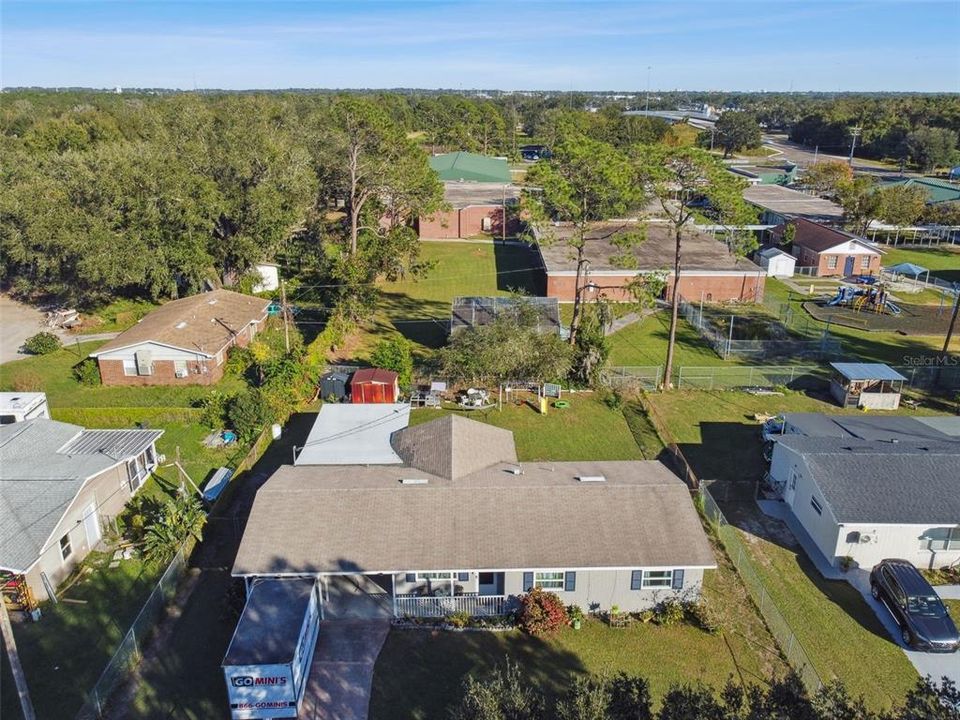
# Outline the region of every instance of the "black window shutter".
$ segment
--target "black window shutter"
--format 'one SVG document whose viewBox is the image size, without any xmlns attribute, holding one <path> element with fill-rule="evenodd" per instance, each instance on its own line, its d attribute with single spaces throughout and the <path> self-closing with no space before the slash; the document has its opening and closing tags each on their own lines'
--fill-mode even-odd
<svg viewBox="0 0 960 720">
<path fill-rule="evenodd" d="M 631 590 L 640 590 L 642 586 L 642 570 L 634 570 L 631 574 Z"/>
<path fill-rule="evenodd" d="M 523 572 L 523 591 L 528 592 L 532 590 L 534 585 L 534 572 Z"/>
<path fill-rule="evenodd" d="M 573 571 L 566 571 L 564 574 L 564 591 L 569 592 L 575 591 L 576 587 L 576 573 Z"/>
<path fill-rule="evenodd" d="M 469 580 L 469 573 L 467 572 L 458 572 L 457 575 L 457 580 L 461 582 L 465 582 Z"/>
<path fill-rule="evenodd" d="M 683 589 L 684 577 L 684 569 L 676 569 L 673 571 L 672 582 L 672 588 L 678 590 Z"/>
<path fill-rule="evenodd" d="M 414 573 L 406 573 L 405 577 L 405 581 L 408 582 L 413 583 L 411 582 L 416 582 L 416 574 Z"/>
</svg>

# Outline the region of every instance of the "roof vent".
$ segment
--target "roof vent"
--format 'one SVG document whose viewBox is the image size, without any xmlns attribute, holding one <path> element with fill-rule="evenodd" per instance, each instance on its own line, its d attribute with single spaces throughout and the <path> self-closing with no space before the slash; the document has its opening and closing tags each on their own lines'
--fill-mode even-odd
<svg viewBox="0 0 960 720">
<path fill-rule="evenodd" d="M 187 327 L 187 322 L 185 321 L 181 321 L 176 324 L 175 328 L 178 329 L 183 329 Z"/>
<path fill-rule="evenodd" d="M 425 478 L 404 478 L 400 480 L 401 484 L 408 485 L 425 485 L 429 483 L 429 480 Z"/>
<path fill-rule="evenodd" d="M 606 477 L 602 475 L 582 475 L 580 476 L 576 476 L 576 479 L 580 482 L 606 482 Z"/>
</svg>

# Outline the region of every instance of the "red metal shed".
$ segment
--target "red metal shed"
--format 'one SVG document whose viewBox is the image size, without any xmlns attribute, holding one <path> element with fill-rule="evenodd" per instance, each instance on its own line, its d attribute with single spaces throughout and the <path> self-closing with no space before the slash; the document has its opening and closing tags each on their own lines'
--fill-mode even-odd
<svg viewBox="0 0 960 720">
<path fill-rule="evenodd" d="M 396 403 L 399 397 L 398 374 L 392 371 L 381 369 L 361 369 L 354 373 L 350 383 L 351 403 Z"/>
</svg>

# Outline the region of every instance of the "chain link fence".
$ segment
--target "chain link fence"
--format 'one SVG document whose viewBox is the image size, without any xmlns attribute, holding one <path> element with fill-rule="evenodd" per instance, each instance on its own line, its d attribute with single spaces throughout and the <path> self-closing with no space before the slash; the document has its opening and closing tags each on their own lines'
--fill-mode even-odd
<svg viewBox="0 0 960 720">
<path fill-rule="evenodd" d="M 163 618 L 166 607 L 173 598 L 179 581 L 187 565 L 186 559 L 189 554 L 189 542 L 179 548 L 126 633 L 94 687 L 89 691 L 87 699 L 75 720 L 95 720 L 104 717 L 104 711 L 112 692 L 129 677 L 142 660 L 142 652 L 150 636 Z"/>
<path fill-rule="evenodd" d="M 611 366 L 604 371 L 603 378 L 604 384 L 619 390 L 632 392 L 637 391 L 653 391 L 658 388 L 662 375 L 662 366 Z"/>
<path fill-rule="evenodd" d="M 911 389 L 926 390 L 941 389 L 951 391 L 960 391 L 960 364 L 936 364 L 930 365 L 892 366 L 895 370 L 907 378 L 905 385 Z"/>
<path fill-rule="evenodd" d="M 810 692 L 814 693 L 822 687 L 823 683 L 807 653 L 767 590 L 750 557 L 749 552 L 744 545 L 736 529 L 729 524 L 710 493 L 706 483 L 700 485 L 700 496 L 704 514 L 716 533 L 720 541 L 737 570 L 772 635 L 776 640 L 791 667 L 797 672 Z"/>
<path fill-rule="evenodd" d="M 732 356 L 747 356 L 759 359 L 773 357 L 826 359 L 839 356 L 842 352 L 842 343 L 825 332 L 821 332 L 819 338 L 809 339 L 812 334 L 779 320 L 760 318 L 750 315 L 738 315 L 734 312 L 729 313 L 728 319 L 720 322 L 706 314 L 702 305 L 696 306 L 682 299 L 679 306 L 680 312 L 690 325 L 695 328 L 721 358 L 728 359 Z M 736 337 L 745 333 L 761 336 L 750 338 Z"/>
<path fill-rule="evenodd" d="M 783 387 L 793 390 L 825 390 L 829 384 L 829 374 L 826 367 L 817 365 L 760 365 L 756 366 L 682 366 L 677 370 L 676 388 L 709 390 L 720 389 L 770 389 Z"/>
</svg>

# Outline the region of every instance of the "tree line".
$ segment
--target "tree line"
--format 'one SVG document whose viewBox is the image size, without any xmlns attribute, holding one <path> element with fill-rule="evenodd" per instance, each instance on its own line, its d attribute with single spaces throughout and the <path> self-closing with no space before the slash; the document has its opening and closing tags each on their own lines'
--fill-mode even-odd
<svg viewBox="0 0 960 720">
<path fill-rule="evenodd" d="M 919 678 L 901 705 L 891 710 L 879 713 L 869 709 L 863 698 L 852 697 L 840 681 L 834 681 L 811 695 L 795 673 L 771 680 L 768 685 L 740 685 L 731 680 L 719 691 L 701 684 L 675 685 L 660 698 L 659 708 L 654 710 L 649 683 L 644 677 L 622 673 L 611 676 L 578 676 L 557 698 L 550 698 L 522 672 L 519 666 L 508 661 L 484 677 L 468 676 L 463 686 L 462 696 L 450 709 L 449 716 L 455 720 L 620 720 L 957 720 L 960 716 L 960 691 L 953 682 L 945 678 L 938 682 Z"/>
</svg>

